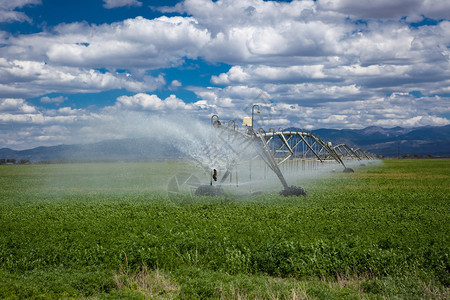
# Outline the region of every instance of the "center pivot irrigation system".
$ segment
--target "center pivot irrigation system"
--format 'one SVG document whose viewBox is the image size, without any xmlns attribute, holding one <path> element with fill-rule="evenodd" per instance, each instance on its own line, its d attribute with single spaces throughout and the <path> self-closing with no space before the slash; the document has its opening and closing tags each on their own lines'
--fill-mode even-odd
<svg viewBox="0 0 450 300">
<path fill-rule="evenodd" d="M 289 186 L 282 172 L 280 167 L 287 164 L 305 165 L 305 163 L 322 164 L 329 162 L 337 163 L 343 167 L 343 172 L 354 172 L 352 168 L 347 167 L 344 161 L 355 160 L 359 161 L 376 159 L 375 155 L 359 149 L 354 149 L 345 144 L 340 144 L 333 146 L 331 142 L 325 142 L 310 132 L 299 129 L 278 129 L 270 128 L 266 131 L 262 128 L 254 129 L 254 119 L 256 110 L 256 116 L 260 117 L 260 106 L 256 104 L 252 108 L 252 116 L 243 118 L 242 129 L 237 125 L 235 120 L 221 121 L 218 115 L 211 116 L 211 124 L 214 129 L 215 138 L 219 145 L 232 154 L 225 161 L 225 171 L 219 179 L 217 169 L 210 170 L 211 174 L 210 184 L 201 186 L 196 190 L 195 195 L 219 195 L 224 193 L 221 187 L 230 176 L 246 152 L 254 153 L 254 157 L 249 157 L 249 162 L 257 158 L 261 158 L 277 177 L 284 188 L 279 194 L 286 196 L 295 196 L 306 195 L 306 191 L 302 187 Z M 246 151 L 251 147 L 256 151 Z M 213 186 L 215 181 L 219 181 L 217 185 Z M 217 148 L 216 154 L 221 151 Z M 206 170 L 209 166 L 203 166 Z"/>
</svg>

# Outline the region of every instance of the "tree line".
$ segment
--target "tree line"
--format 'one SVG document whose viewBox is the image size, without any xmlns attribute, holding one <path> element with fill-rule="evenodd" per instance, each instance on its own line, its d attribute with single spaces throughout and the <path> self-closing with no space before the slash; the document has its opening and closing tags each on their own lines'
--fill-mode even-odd
<svg viewBox="0 0 450 300">
<path fill-rule="evenodd" d="M 30 164 L 31 162 L 31 161 L 27 159 L 23 159 L 17 160 L 13 158 L 3 158 L 1 159 L 0 160 L 0 165 L 13 164 L 13 165 L 18 164 Z"/>
</svg>

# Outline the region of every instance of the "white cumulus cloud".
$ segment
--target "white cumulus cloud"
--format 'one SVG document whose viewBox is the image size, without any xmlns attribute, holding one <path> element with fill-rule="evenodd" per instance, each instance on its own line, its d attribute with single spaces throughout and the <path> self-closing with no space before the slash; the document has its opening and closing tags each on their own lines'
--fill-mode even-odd
<svg viewBox="0 0 450 300">
<path fill-rule="evenodd" d="M 142 2 L 137 0 L 103 0 L 104 4 L 103 6 L 108 9 L 120 7 L 129 6 L 142 6 Z"/>
<path fill-rule="evenodd" d="M 64 96 L 60 96 L 51 98 L 47 96 L 40 98 L 41 103 L 53 103 L 58 105 L 62 103 L 68 99 L 68 98 Z"/>
<path fill-rule="evenodd" d="M 37 5 L 41 4 L 41 0 L 0 0 L 0 23 L 3 22 L 9 23 L 14 22 L 31 22 L 31 20 L 25 13 L 14 10 L 21 7 L 32 5 Z"/>
<path fill-rule="evenodd" d="M 319 6 L 324 9 L 337 12 L 351 16 L 357 19 L 365 19 L 369 18 L 378 19 L 396 19 L 408 16 L 412 16 L 416 17 L 424 15 L 426 17 L 439 19 L 446 18 L 450 15 L 450 3 L 446 1 L 420 0 L 399 0 L 395 1 L 385 0 L 360 1 L 344 0 L 318 0 Z"/>
<path fill-rule="evenodd" d="M 140 117 L 171 112 L 187 113 L 203 117 L 216 113 L 225 119 L 240 118 L 248 115 L 248 108 L 261 100 L 262 90 L 269 95 L 264 102 L 273 119 L 265 120 L 266 124 L 282 123 L 305 128 L 329 127 L 340 128 L 359 128 L 371 125 L 390 127 L 401 126 L 444 125 L 449 123 L 450 49 L 450 1 L 376 0 L 368 2 L 344 0 L 311 0 L 284 2 L 255 0 L 212 1 L 208 0 L 184 0 L 173 7 L 153 8 L 173 14 L 153 19 L 138 17 L 102 24 L 90 24 L 86 22 L 65 23 L 30 34 L 11 34 L 0 30 L 0 125 L 2 130 L 13 124 L 23 143 L 35 139 L 52 143 L 58 140 L 57 129 L 61 130 L 60 139 L 72 129 L 96 137 L 93 123 L 113 121 L 121 113 Z M 64 94 L 91 93 L 124 89 L 127 95 L 118 97 L 115 104 L 96 111 L 64 107 L 65 96 L 49 97 L 51 93 Z M 211 65 L 230 65 L 229 69 L 214 73 L 214 67 L 208 69 L 209 86 L 196 86 L 184 77 L 173 77 L 174 69 L 185 66 L 186 61 L 200 60 Z M 41 4 L 38 0 L 0 1 L 0 22 L 31 22 L 30 18 L 17 10 L 27 5 Z M 104 0 L 104 8 L 143 5 L 139 0 Z M 37 98 L 44 104 L 55 103 L 56 110 L 33 105 L 26 98 Z M 194 92 L 198 99 L 181 99 L 177 93 L 182 89 Z M 163 99 L 153 93 L 168 88 L 174 94 Z M 114 137 L 116 133 L 104 131 L 102 137 Z M 13 132 L 4 140 L 13 141 Z M 170 74 L 170 82 L 166 83 L 166 74 Z M 420 26 L 410 23 L 424 21 Z"/>
<path fill-rule="evenodd" d="M 133 96 L 121 96 L 117 98 L 117 104 L 122 108 L 129 110 L 141 110 L 160 111 L 164 111 L 167 109 L 171 110 L 184 109 L 189 109 L 189 105 L 188 105 L 174 95 L 170 95 L 170 96 L 163 100 L 158 97 L 159 96 L 140 93 Z"/>
</svg>

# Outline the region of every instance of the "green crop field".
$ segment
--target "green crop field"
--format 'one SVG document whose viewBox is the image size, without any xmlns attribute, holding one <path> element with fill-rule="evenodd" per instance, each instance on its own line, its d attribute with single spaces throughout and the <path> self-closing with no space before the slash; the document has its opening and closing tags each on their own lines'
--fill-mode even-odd
<svg viewBox="0 0 450 300">
<path fill-rule="evenodd" d="M 326 177 L 292 182 L 308 190 L 308 197 L 280 197 L 277 190 L 253 196 L 238 196 L 228 195 L 218 198 L 178 196 L 169 198 L 166 191 L 169 178 L 175 173 L 192 168 L 188 164 L 173 162 L 0 166 L 0 299 L 53 299 L 57 298 L 88 299 L 202 299 L 207 298 L 242 299 L 448 299 L 450 282 L 450 159 L 428 160 L 386 160 L 382 163 L 355 168 L 355 173 L 333 173 Z"/>
</svg>

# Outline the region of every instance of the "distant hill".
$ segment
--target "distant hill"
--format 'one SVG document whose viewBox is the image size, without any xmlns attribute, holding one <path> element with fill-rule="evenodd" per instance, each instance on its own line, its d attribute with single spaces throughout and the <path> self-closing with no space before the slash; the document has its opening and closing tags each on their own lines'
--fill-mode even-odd
<svg viewBox="0 0 450 300">
<path fill-rule="evenodd" d="M 6 148 L 0 149 L 0 159 L 3 158 L 21 160 L 28 160 L 32 162 L 55 161 L 76 161 L 80 162 L 103 161 L 137 161 L 153 159 L 179 158 L 183 155 L 168 143 L 163 143 L 150 139 L 140 138 L 138 139 L 130 139 L 108 140 L 90 144 L 58 145 L 57 146 L 41 147 L 25 150 L 17 151 Z"/>
<path fill-rule="evenodd" d="M 416 128 L 403 128 L 399 127 L 389 128 L 385 128 L 373 126 L 358 130 L 341 129 L 343 130 L 323 129 L 313 130 L 313 133 L 325 140 L 331 141 L 335 144 L 340 143 L 345 143 L 353 147 L 360 147 L 366 151 L 387 157 L 396 157 L 399 155 L 419 155 L 446 156 L 450 156 L 450 125 L 438 127 L 429 126 Z"/>
<path fill-rule="evenodd" d="M 402 127 L 386 128 L 373 126 L 358 130 L 348 129 L 337 130 L 333 129 L 322 129 L 314 130 L 311 132 L 326 141 L 330 141 L 334 144 L 345 143 L 352 147 L 359 148 L 386 157 L 395 157 L 399 155 L 446 156 L 450 156 L 450 125 L 438 127 L 400 128 Z M 61 145 L 46 147 L 39 147 L 31 149 L 18 151 L 6 148 L 0 149 L 0 159 L 28 160 L 32 162 L 55 161 L 67 162 L 74 161 L 139 161 L 153 159 L 165 159 L 182 158 L 187 157 L 169 143 L 160 142 L 147 138 L 133 139 L 108 140 L 90 144 Z"/>
</svg>

